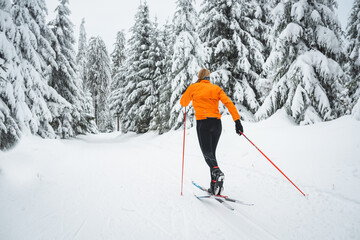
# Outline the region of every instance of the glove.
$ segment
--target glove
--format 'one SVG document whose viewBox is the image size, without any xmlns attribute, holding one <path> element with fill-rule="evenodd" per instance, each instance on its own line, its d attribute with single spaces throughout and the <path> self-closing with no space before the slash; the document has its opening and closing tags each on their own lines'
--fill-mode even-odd
<svg viewBox="0 0 360 240">
<path fill-rule="evenodd" d="M 243 127 L 239 119 L 235 121 L 235 125 L 236 133 L 240 135 L 240 136 L 243 134 L 241 134 L 243 131 Z"/>
</svg>

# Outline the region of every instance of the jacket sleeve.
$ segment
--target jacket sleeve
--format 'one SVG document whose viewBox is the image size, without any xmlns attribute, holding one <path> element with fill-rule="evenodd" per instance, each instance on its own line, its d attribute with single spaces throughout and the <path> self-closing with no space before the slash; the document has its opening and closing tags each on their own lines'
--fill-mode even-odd
<svg viewBox="0 0 360 240">
<path fill-rule="evenodd" d="M 191 88 L 192 90 L 192 85 L 190 85 L 183 94 L 180 100 L 180 104 L 184 107 L 188 106 L 190 102 L 192 99 Z"/>
<path fill-rule="evenodd" d="M 234 121 L 240 119 L 239 113 L 238 112 L 234 104 L 233 103 L 221 88 L 220 87 L 219 97 L 222 103 L 226 106 L 230 113 Z"/>
</svg>

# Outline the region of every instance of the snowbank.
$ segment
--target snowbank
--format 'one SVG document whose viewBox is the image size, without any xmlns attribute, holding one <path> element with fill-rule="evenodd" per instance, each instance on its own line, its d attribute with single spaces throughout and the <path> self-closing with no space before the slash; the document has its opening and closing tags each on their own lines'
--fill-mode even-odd
<svg viewBox="0 0 360 240">
<path fill-rule="evenodd" d="M 199 201 L 192 194 L 203 194 L 191 184 L 192 179 L 202 186 L 209 185 L 209 171 L 202 157 L 197 141 L 195 127 L 186 131 L 186 146 L 184 196 L 180 196 L 182 140 L 183 131 L 175 131 L 159 136 L 153 133 L 141 135 L 116 133 L 83 136 L 69 140 L 46 140 L 31 136 L 25 137 L 17 147 L 9 152 L 0 152 L 0 239 L 194 239 L 360 239 L 360 194 L 358 190 L 360 183 L 359 163 L 360 146 L 360 122 L 348 116 L 332 121 L 306 126 L 297 126 L 281 110 L 272 117 L 259 123 L 243 123 L 246 135 L 286 173 L 309 197 L 305 198 L 244 138 L 235 134 L 234 124 L 229 116 L 223 117 L 223 130 L 217 153 L 219 164 L 225 175 L 225 194 L 255 204 L 251 207 L 231 204 L 237 209 L 231 212 L 214 200 Z"/>
</svg>

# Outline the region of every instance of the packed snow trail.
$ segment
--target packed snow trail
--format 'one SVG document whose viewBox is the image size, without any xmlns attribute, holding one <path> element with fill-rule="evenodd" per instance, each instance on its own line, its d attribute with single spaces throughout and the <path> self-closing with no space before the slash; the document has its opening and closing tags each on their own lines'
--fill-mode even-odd
<svg viewBox="0 0 360 240">
<path fill-rule="evenodd" d="M 236 211 L 230 211 L 214 200 L 199 201 L 192 195 L 202 193 L 191 184 L 192 179 L 203 186 L 209 185 L 209 170 L 201 154 L 194 128 L 187 130 L 186 137 L 184 196 L 180 196 L 182 144 L 182 131 L 175 131 L 159 136 L 154 133 L 141 135 L 116 133 L 82 136 L 69 140 L 46 140 L 31 136 L 25 137 L 13 151 L 0 153 L 0 239 L 184 239 L 360 239 L 360 193 L 357 189 L 360 184 L 359 162 L 360 144 L 360 122 L 344 117 L 331 122 L 305 126 L 295 126 L 281 111 L 268 120 L 258 123 L 244 123 L 245 132 L 309 197 L 305 198 L 245 140 L 235 134 L 232 120 L 226 115 L 223 119 L 223 131 L 218 148 L 219 164 L 226 177 L 224 194 L 256 205 L 250 207 L 232 204 Z"/>
</svg>

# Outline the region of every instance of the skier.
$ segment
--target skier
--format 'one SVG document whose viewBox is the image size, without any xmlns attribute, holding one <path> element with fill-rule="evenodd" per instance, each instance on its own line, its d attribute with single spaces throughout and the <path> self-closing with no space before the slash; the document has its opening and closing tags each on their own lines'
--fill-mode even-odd
<svg viewBox="0 0 360 240">
<path fill-rule="evenodd" d="M 217 162 L 215 152 L 216 154 L 216 148 L 222 131 L 221 116 L 219 109 L 219 100 L 227 107 L 235 123 L 236 133 L 240 135 L 243 131 L 243 127 L 240 121 L 240 117 L 236 108 L 232 102 L 220 87 L 211 83 L 210 82 L 210 71 L 207 69 L 201 69 L 198 74 L 198 79 L 196 83 L 190 85 L 183 94 L 180 100 L 180 104 L 185 107 L 189 105 L 190 101 L 193 101 L 193 105 L 197 122 L 197 133 L 200 146 L 201 149 L 206 162 L 210 168 L 211 182 L 209 192 L 215 195 L 220 195 L 223 190 L 224 174 L 220 169 Z"/>
</svg>

